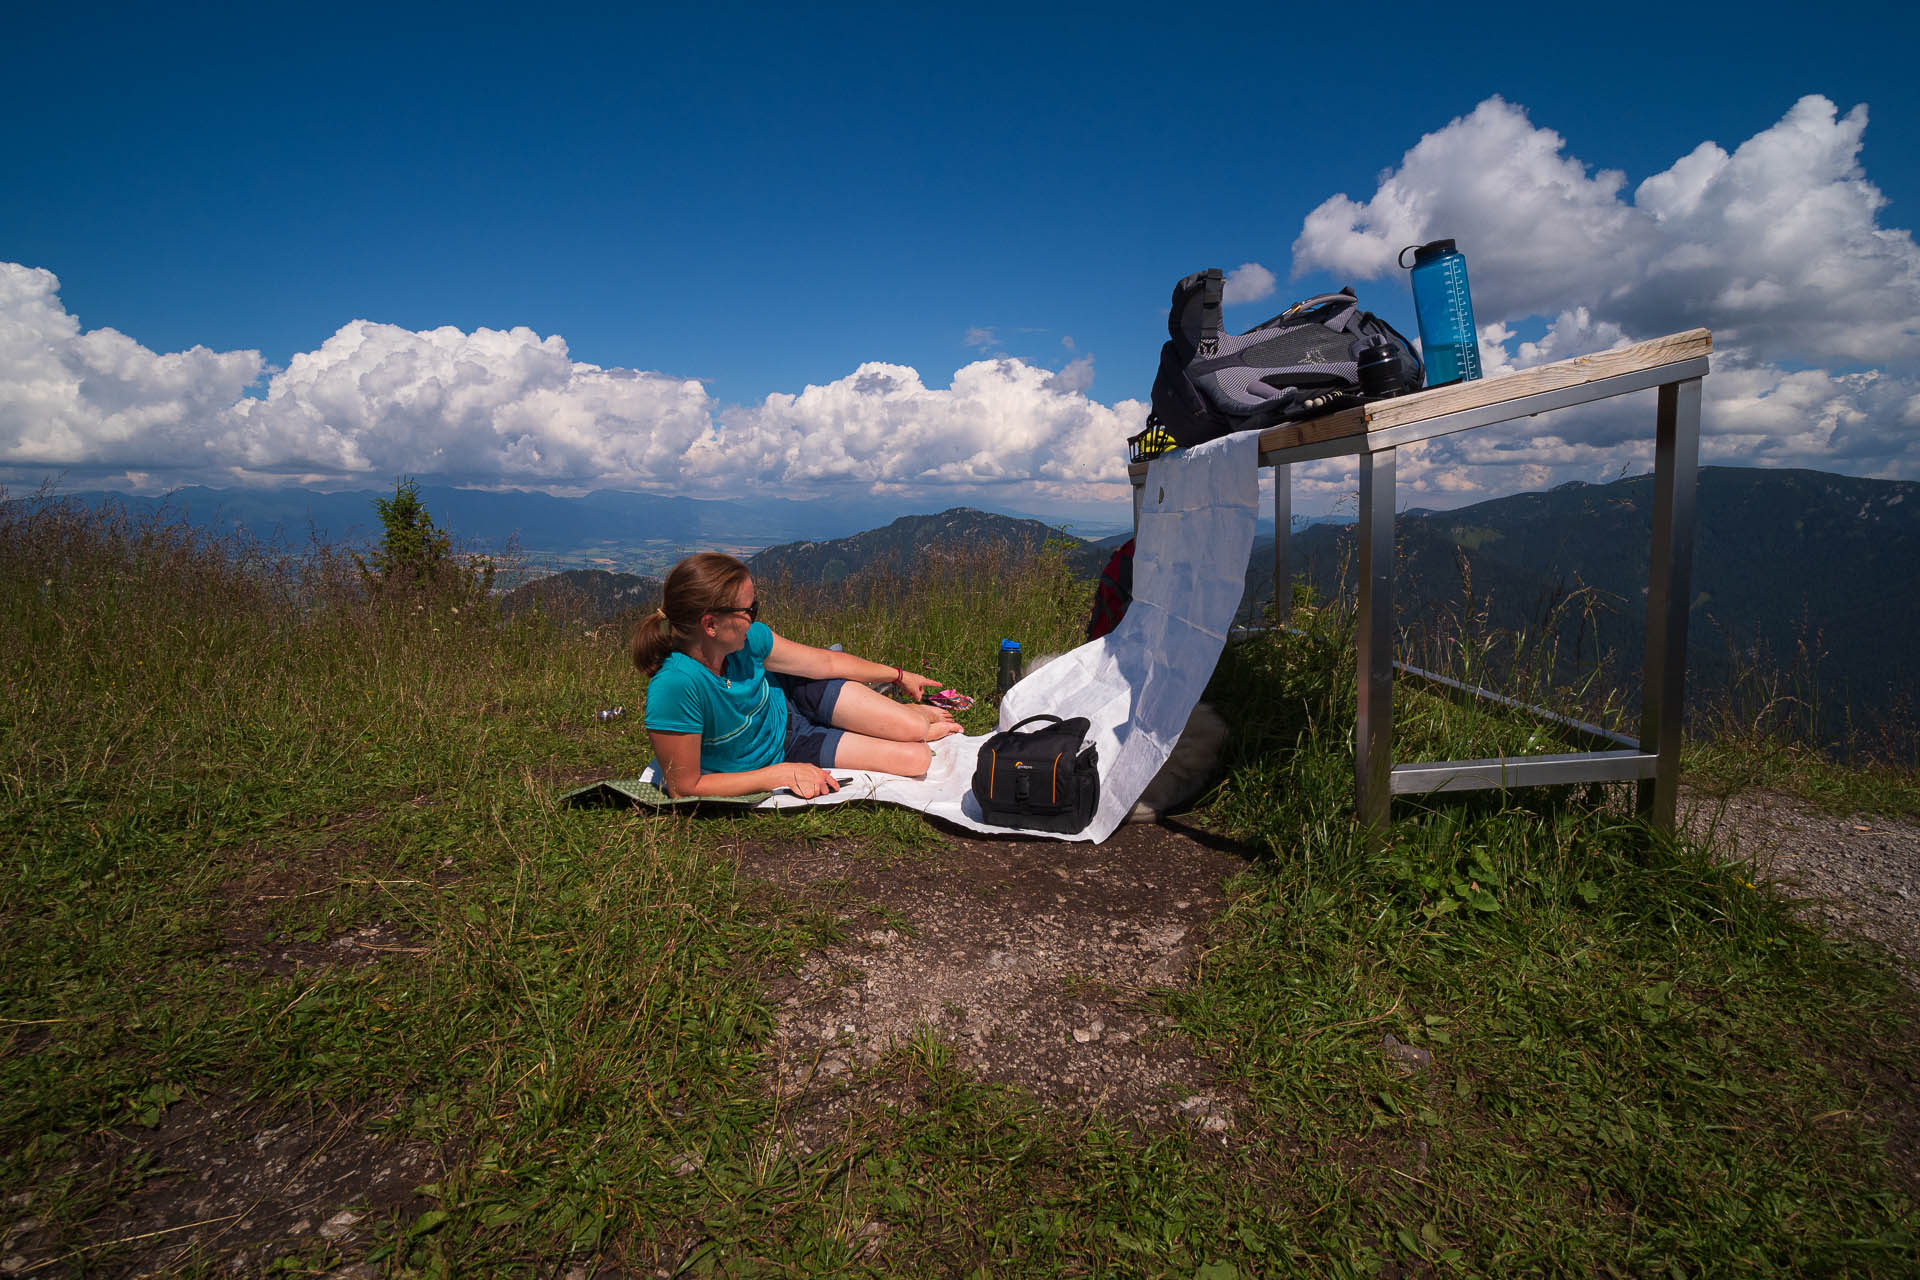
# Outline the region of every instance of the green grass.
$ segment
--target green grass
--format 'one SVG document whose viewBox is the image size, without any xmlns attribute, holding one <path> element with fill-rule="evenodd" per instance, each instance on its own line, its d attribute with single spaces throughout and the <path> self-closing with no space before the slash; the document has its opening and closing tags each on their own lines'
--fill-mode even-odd
<svg viewBox="0 0 1920 1280">
<path fill-rule="evenodd" d="M 173 1109 L 221 1095 L 375 1116 L 367 1141 L 432 1144 L 447 1154 L 427 1211 L 381 1224 L 370 1258 L 384 1274 L 548 1275 L 595 1260 L 695 1274 L 1126 1275 L 1631 1274 L 1912 1274 L 1914 1158 L 1887 1150 L 1914 1042 L 1914 1005 L 1883 959 L 1819 935 L 1705 849 L 1652 837 L 1622 798 L 1534 792 L 1435 806 L 1401 804 L 1383 840 L 1352 825 L 1352 642 L 1338 617 L 1228 650 L 1213 690 L 1237 729 L 1226 773 L 1199 820 L 1254 853 L 1192 985 L 1162 1002 L 1244 1097 L 1231 1147 L 1045 1109 L 1025 1093 L 972 1080 L 930 1034 L 882 1059 L 838 1139 L 811 1153 L 787 1146 L 763 1074 L 772 1018 L 761 983 L 837 933 L 834 914 L 751 889 L 734 872 L 740 845 L 843 842 L 877 858 L 914 858 L 945 839 L 910 812 L 864 807 L 715 819 L 557 810 L 552 798 L 583 776 L 631 776 L 647 751 L 620 630 L 409 599 L 368 600 L 335 560 L 294 562 L 44 506 L 0 514 L 0 837 L 9 873 L 0 887 L 0 1187 L 70 1255 L 49 1273 L 99 1274 L 141 1256 L 138 1243 L 101 1246 L 88 1223 L 166 1173 L 115 1155 Z M 989 555 L 831 594 L 767 584 L 768 613 L 783 633 L 913 665 L 971 692 L 991 688 L 997 639 L 1014 634 L 1038 651 L 1072 644 L 1088 597 L 1054 558 L 1026 566 Z M 1521 747 L 1534 730 L 1405 690 L 1402 752 L 1439 758 Z M 409 948 L 373 964 L 272 971 L 248 957 L 281 946 L 321 946 L 380 921 Z M 1737 744 L 1695 747 L 1691 761 L 1775 779 Z M 1433 1055 L 1429 1069 L 1400 1076 L 1380 1048 L 1387 1033 Z M 345 1259 L 310 1240 L 283 1267 L 315 1274 Z M 1913 795 L 1913 775 L 1893 769 L 1857 794 Z M 603 725 L 592 712 L 618 702 L 634 713 Z"/>
<path fill-rule="evenodd" d="M 1909 819 L 1920 817 L 1920 772 L 1913 765 L 1920 756 L 1920 724 L 1909 697 L 1877 709 L 1868 724 L 1851 724 L 1836 742 L 1823 703 L 1833 696 L 1821 679 L 1822 656 L 1817 635 L 1802 639 L 1783 664 L 1772 661 L 1764 651 L 1729 651 L 1730 683 L 1696 719 L 1696 731 L 1687 748 L 1686 771 L 1691 783 L 1706 792 L 1722 796 L 1759 788 L 1781 791 L 1829 814 L 1870 813 Z"/>
<path fill-rule="evenodd" d="M 1691 784 L 1714 797 L 1762 788 L 1785 792 L 1830 815 L 1875 814 L 1912 821 L 1920 819 L 1920 777 L 1912 766 L 1872 755 L 1837 759 L 1830 753 L 1783 737 L 1728 737 L 1690 741 L 1684 757 L 1684 773 Z"/>
</svg>

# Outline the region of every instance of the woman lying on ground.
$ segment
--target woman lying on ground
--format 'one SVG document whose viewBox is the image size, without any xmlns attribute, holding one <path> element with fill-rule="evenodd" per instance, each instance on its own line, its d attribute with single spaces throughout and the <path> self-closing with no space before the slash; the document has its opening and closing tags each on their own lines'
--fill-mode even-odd
<svg viewBox="0 0 1920 1280">
<path fill-rule="evenodd" d="M 698 553 L 679 562 L 666 579 L 662 607 L 636 626 L 631 643 L 632 661 L 649 679 L 644 720 L 669 793 L 675 796 L 728 796 L 784 788 L 805 799 L 840 789 L 827 769 L 873 770 L 915 777 L 925 774 L 931 759 L 930 742 L 961 730 L 947 710 L 895 702 L 862 682 L 892 681 L 918 700 L 939 682 L 916 673 L 784 639 L 758 620 L 758 603 L 746 565 L 721 553 Z"/>
</svg>

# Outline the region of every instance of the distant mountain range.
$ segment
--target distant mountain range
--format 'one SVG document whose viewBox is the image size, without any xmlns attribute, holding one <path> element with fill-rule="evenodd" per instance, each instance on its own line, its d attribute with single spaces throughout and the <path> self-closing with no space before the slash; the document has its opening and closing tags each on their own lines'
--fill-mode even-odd
<svg viewBox="0 0 1920 1280">
<path fill-rule="evenodd" d="M 1815 471 L 1706 467 L 1700 472 L 1690 607 L 1688 683 L 1697 695 L 1723 690 L 1742 667 L 1788 669 L 1817 654 L 1818 691 L 1806 683 L 1782 691 L 1816 702 L 1825 735 L 1891 718 L 1915 728 L 1913 708 L 1899 701 L 1920 690 L 1920 483 L 1839 476 Z M 1494 629 L 1539 628 L 1557 603 L 1588 587 L 1602 609 L 1584 633 L 1572 618 L 1562 618 L 1561 655 L 1612 653 L 1626 690 L 1635 690 L 1642 662 L 1652 517 L 1650 476 L 1599 485 L 1573 483 L 1445 512 L 1410 510 L 1396 517 L 1398 622 L 1412 634 L 1431 633 L 1465 610 L 1466 583 L 1471 582 L 1473 605 Z M 1352 528 L 1314 527 L 1292 539 L 1293 567 L 1324 597 L 1351 588 Z M 1247 612 L 1272 600 L 1272 538 L 1258 539 L 1248 569 Z"/>
<path fill-rule="evenodd" d="M 1817 655 L 1822 724 L 1830 731 L 1879 718 L 1914 720 L 1910 703 L 1920 675 L 1920 484 L 1801 471 L 1707 467 L 1700 474 L 1690 625 L 1689 686 L 1699 693 L 1724 688 L 1742 666 L 1792 667 L 1802 650 Z M 421 498 L 458 543 L 498 551 L 511 537 L 531 564 L 573 570 L 508 595 L 509 608 L 543 596 L 590 616 L 615 616 L 657 600 L 659 575 L 685 552 L 723 548 L 750 560 L 757 573 L 810 581 L 837 581 L 881 560 L 926 556 L 989 543 L 1027 552 L 1050 539 L 1066 539 L 1075 570 L 1091 579 L 1127 533 L 1088 541 L 1032 518 L 959 507 L 936 515 L 910 515 L 880 501 L 700 500 L 605 490 L 576 499 L 423 486 Z M 1562 653 L 1607 651 L 1628 682 L 1640 671 L 1651 518 L 1651 480 L 1639 477 L 1598 485 L 1576 483 L 1445 512 L 1410 510 L 1397 516 L 1397 615 L 1410 635 L 1432 630 L 1463 608 L 1463 564 L 1477 610 L 1496 629 L 1536 628 L 1556 603 L 1588 588 L 1603 608 L 1584 630 L 1568 625 Z M 133 513 L 175 514 L 200 527 L 239 531 L 295 549 L 311 540 L 366 544 L 379 532 L 372 492 L 183 489 L 160 499 L 101 493 L 72 495 L 93 505 L 118 504 Z M 1341 566 L 1351 558 L 1351 518 L 1294 519 L 1294 565 L 1323 597 L 1341 590 Z M 1246 616 L 1271 599 L 1272 522 L 1263 520 L 1247 572 Z"/>
<path fill-rule="evenodd" d="M 660 578 L 608 571 L 573 569 L 542 577 L 505 591 L 500 598 L 503 610 L 511 615 L 534 606 L 563 617 L 576 617 L 588 623 L 610 622 L 632 614 L 649 612 L 658 606 L 663 583 Z"/>
<path fill-rule="evenodd" d="M 517 491 L 497 492 L 422 485 L 419 495 L 438 525 L 450 533 L 458 549 L 498 553 L 511 548 L 534 563 L 552 568 L 595 567 L 648 573 L 662 571 L 691 550 L 714 548 L 746 555 L 780 543 L 845 537 L 876 528 L 909 513 L 905 500 L 874 500 L 863 495 L 801 501 L 771 497 L 729 500 L 709 500 L 608 490 L 568 499 Z M 365 545 L 381 532 L 373 501 L 393 491 L 323 492 L 298 488 L 221 490 L 189 486 L 158 498 L 94 490 L 65 495 L 94 507 L 116 505 L 137 516 L 177 517 L 196 527 L 223 532 L 236 531 L 266 543 L 296 550 L 312 542 Z M 1126 516 L 1120 507 L 1114 528 Z"/>
<path fill-rule="evenodd" d="M 1098 545 L 1041 522 L 965 508 L 954 508 L 935 515 L 906 516 L 847 538 L 787 543 L 761 551 L 746 560 L 755 577 L 805 584 L 829 584 L 883 565 L 920 566 L 957 553 L 1000 548 L 1013 555 L 1030 555 L 1051 540 L 1067 544 L 1070 565 L 1087 577 L 1097 573 L 1109 553 Z M 657 577 L 592 570 L 571 570 L 528 582 L 504 594 L 503 605 L 510 612 L 536 603 L 596 621 L 613 620 L 639 608 L 654 608 L 663 582 Z"/>
<path fill-rule="evenodd" d="M 1911 707 L 1900 702 L 1920 685 L 1920 485 L 1815 472 L 1709 467 L 1700 472 L 1690 607 L 1688 683 L 1697 698 L 1724 691 L 1741 668 L 1793 671 L 1812 678 L 1782 687 L 1791 696 L 1818 703 L 1820 728 L 1829 736 L 1878 721 L 1914 722 Z M 1412 660 L 1432 661 L 1417 638 L 1444 634 L 1465 611 L 1482 616 L 1486 631 L 1538 631 L 1559 604 L 1591 597 L 1593 610 L 1563 609 L 1558 621 L 1563 669 L 1607 654 L 1615 686 L 1629 700 L 1637 697 L 1650 560 L 1651 480 L 1645 476 L 1599 485 L 1575 483 L 1446 512 L 1408 510 L 1396 518 L 1396 610 Z M 811 582 L 839 581 L 881 563 L 921 562 L 967 548 L 996 544 L 1023 554 L 1065 534 L 1043 523 L 958 507 L 938 515 L 905 517 L 850 537 L 774 545 L 749 558 L 755 574 Z M 1351 589 L 1352 527 L 1295 522 L 1294 567 L 1323 598 Z M 1271 533 L 1257 538 L 1247 568 L 1246 618 L 1272 599 Z M 1091 542 L 1070 538 L 1069 561 L 1081 576 L 1093 579 L 1125 533 Z M 606 596 L 608 589 L 572 582 L 571 590 Z M 640 593 L 650 602 L 659 588 L 650 583 Z"/>
<path fill-rule="evenodd" d="M 757 577 L 782 577 L 800 583 L 832 583 L 882 563 L 908 566 L 962 549 L 1002 547 L 1016 554 L 1032 554 L 1051 539 L 1070 545 L 1069 560 L 1082 571 L 1097 553 L 1097 545 L 1036 520 L 1012 518 L 963 506 L 934 515 L 902 517 L 883 527 L 840 539 L 801 542 L 772 547 L 753 556 L 747 563 Z"/>
<path fill-rule="evenodd" d="M 683 555 L 697 549 L 721 549 L 745 556 L 788 542 L 837 540 L 878 529 L 910 513 L 901 500 L 875 500 L 861 496 L 803 501 L 777 499 L 706 500 L 608 490 L 569 499 L 515 491 L 496 492 L 422 485 L 420 497 L 439 526 L 449 532 L 459 550 L 497 554 L 512 550 L 536 572 L 553 572 L 572 567 L 608 569 L 640 574 L 661 573 Z M 158 497 L 88 490 L 64 495 L 93 507 L 116 506 L 137 517 L 177 518 L 195 527 L 221 533 L 235 532 L 294 552 L 310 544 L 367 545 L 381 533 L 373 502 L 392 490 L 327 492 L 298 488 L 224 490 L 189 486 Z M 1068 537 L 1096 537 L 1125 528 L 1128 508 L 1119 502 L 1107 523 L 1075 522 Z M 1031 523 L 1046 523 L 1030 512 L 988 512 Z M 1304 528 L 1309 519 L 1296 516 L 1293 527 Z M 1116 546 L 1127 534 L 1106 540 Z"/>
<path fill-rule="evenodd" d="M 795 501 L 774 497 L 717 501 L 607 490 L 567 499 L 523 491 L 489 491 L 422 485 L 419 495 L 436 522 L 458 541 L 497 551 L 513 541 L 523 549 L 553 553 L 663 541 L 688 546 L 759 544 L 857 532 L 902 514 L 901 505 L 865 499 Z M 189 486 L 159 498 L 93 492 L 71 495 L 91 504 L 118 503 L 134 513 L 173 512 L 198 527 L 238 530 L 266 542 L 294 547 L 312 540 L 338 544 L 377 539 L 380 529 L 372 501 L 393 491 L 322 492 L 304 489 L 219 490 Z"/>
</svg>

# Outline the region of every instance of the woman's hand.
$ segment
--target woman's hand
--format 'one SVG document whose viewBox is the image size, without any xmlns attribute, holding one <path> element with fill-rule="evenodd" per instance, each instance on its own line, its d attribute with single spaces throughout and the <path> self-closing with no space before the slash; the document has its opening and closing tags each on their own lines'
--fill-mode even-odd
<svg viewBox="0 0 1920 1280">
<path fill-rule="evenodd" d="M 927 692 L 938 688 L 941 681 L 916 673 L 903 671 L 898 684 L 917 702 L 923 701 Z"/>
<path fill-rule="evenodd" d="M 811 764 L 796 762 L 789 762 L 782 767 L 791 771 L 791 780 L 785 784 L 786 788 L 801 799 L 811 799 L 840 789 L 839 784 L 828 771 Z"/>
</svg>

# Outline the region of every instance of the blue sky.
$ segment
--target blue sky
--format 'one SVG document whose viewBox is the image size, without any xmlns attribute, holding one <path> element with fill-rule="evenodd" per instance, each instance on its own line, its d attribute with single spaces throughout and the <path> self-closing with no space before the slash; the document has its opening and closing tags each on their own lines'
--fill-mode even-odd
<svg viewBox="0 0 1920 1280">
<path fill-rule="evenodd" d="M 1486 6 L 1452 12 L 1391 5 L 1305 16 L 1275 7 L 1098 5 L 903 13 L 884 8 L 259 8 L 33 10 L 14 16 L 0 63 L 7 196 L 1 205 L 0 479 L 16 491 L 52 474 L 69 486 L 163 489 L 182 482 L 381 487 L 399 475 L 570 492 L 601 486 L 720 496 L 862 492 L 1062 511 L 1118 499 L 1123 440 L 1144 414 L 1172 282 L 1198 267 L 1254 264 L 1229 323 L 1247 328 L 1306 293 L 1351 282 L 1367 305 L 1412 331 L 1406 280 L 1380 256 L 1396 237 L 1453 235 L 1467 251 L 1492 365 L 1507 368 L 1708 323 L 1725 351 L 1709 381 L 1707 459 L 1920 478 L 1920 264 L 1910 235 L 1920 203 L 1920 99 L 1910 53 L 1920 22 L 1889 5 L 1827 19 L 1760 5 L 1594 11 Z M 1449 441 L 1402 465 L 1408 502 L 1437 506 L 1635 466 L 1638 419 L 1594 413 L 1542 441 Z M 1334 463 L 1302 478 L 1303 510 L 1335 504 L 1352 478 Z"/>
</svg>

